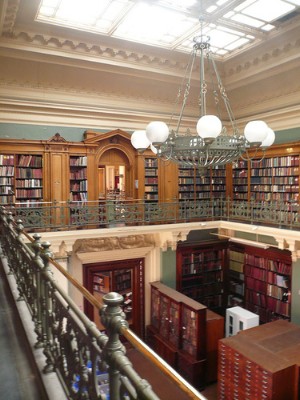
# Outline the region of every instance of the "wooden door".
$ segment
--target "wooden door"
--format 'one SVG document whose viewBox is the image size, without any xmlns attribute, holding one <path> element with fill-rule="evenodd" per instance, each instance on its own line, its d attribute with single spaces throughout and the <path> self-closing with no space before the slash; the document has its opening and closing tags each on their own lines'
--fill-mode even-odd
<svg viewBox="0 0 300 400">
<path fill-rule="evenodd" d="M 83 267 L 83 278 L 84 286 L 97 298 L 101 301 L 104 294 L 110 291 L 116 292 L 122 295 L 124 299 L 123 310 L 130 327 L 136 334 L 142 338 L 144 337 L 144 259 L 134 259 L 130 260 L 124 260 L 109 262 L 86 264 Z M 85 300 L 84 306 L 84 310 L 90 319 L 94 321 L 100 330 L 103 330 L 103 326 L 100 321 L 97 310 Z M 98 277 L 104 278 L 97 283 Z M 98 286 L 101 282 L 102 288 Z"/>
</svg>

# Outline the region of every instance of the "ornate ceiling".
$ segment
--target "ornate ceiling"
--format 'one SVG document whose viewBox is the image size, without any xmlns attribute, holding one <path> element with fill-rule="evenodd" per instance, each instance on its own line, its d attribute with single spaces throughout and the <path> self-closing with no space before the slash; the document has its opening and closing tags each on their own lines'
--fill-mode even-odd
<svg viewBox="0 0 300 400">
<path fill-rule="evenodd" d="M 118 128 L 130 131 L 143 128 L 151 119 L 162 119 L 167 121 L 187 62 L 187 54 L 172 50 L 154 47 L 88 32 L 36 22 L 35 18 L 39 5 L 39 0 L 0 0 L 0 113 L 0 122 L 14 122 L 43 125 L 57 125 L 104 129 L 113 129 Z M 250 117 L 264 119 L 275 130 L 300 126 L 300 19 L 297 15 L 293 20 L 285 24 L 266 40 L 258 44 L 218 62 L 223 81 L 236 118 L 243 126 Z M 195 91 L 193 104 L 189 107 L 186 125 L 193 127 L 197 116 L 197 96 Z M 197 70 L 193 78 L 193 88 L 198 86 Z"/>
</svg>

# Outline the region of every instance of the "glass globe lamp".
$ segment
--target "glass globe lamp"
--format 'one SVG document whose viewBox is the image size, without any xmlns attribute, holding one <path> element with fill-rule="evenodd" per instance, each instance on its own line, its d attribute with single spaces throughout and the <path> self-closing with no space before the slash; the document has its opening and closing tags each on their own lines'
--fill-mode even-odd
<svg viewBox="0 0 300 400">
<path fill-rule="evenodd" d="M 146 135 L 148 139 L 154 146 L 158 146 L 163 143 L 168 139 L 169 133 L 169 129 L 166 123 L 159 121 L 152 121 L 147 125 L 146 130 Z"/>
<path fill-rule="evenodd" d="M 145 151 L 150 145 L 151 143 L 147 137 L 146 135 L 146 131 L 144 130 L 137 130 L 133 132 L 131 136 L 131 143 L 134 148 L 141 152 Z"/>
<path fill-rule="evenodd" d="M 251 121 L 246 124 L 244 131 L 244 135 L 247 141 L 249 142 L 250 146 L 255 145 L 257 146 L 261 144 L 267 136 L 269 127 L 267 125 L 264 121 Z"/>
</svg>

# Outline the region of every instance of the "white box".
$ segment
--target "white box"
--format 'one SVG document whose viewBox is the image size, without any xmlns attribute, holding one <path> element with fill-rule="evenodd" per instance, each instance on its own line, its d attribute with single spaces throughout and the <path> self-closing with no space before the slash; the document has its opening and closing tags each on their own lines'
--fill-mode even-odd
<svg viewBox="0 0 300 400">
<path fill-rule="evenodd" d="M 235 306 L 237 307 L 228 308 L 226 311 L 226 337 L 232 336 L 238 333 L 239 331 L 248 329 L 259 325 L 259 316 L 256 314 L 242 308 L 243 307 Z"/>
</svg>

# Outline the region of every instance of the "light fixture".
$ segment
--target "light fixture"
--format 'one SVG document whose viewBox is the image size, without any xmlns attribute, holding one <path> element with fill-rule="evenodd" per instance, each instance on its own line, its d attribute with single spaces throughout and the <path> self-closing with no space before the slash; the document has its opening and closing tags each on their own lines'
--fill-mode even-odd
<svg viewBox="0 0 300 400">
<path fill-rule="evenodd" d="M 262 150 L 263 156 L 266 148 L 273 144 L 276 136 L 264 121 L 252 121 L 247 123 L 243 136 L 239 132 L 227 95 L 216 66 L 210 47 L 210 37 L 203 35 L 203 22 L 201 22 L 201 34 L 194 38 L 194 44 L 183 82 L 179 90 L 175 103 L 179 109 L 177 113 L 173 112 L 168 125 L 161 121 L 153 121 L 148 124 L 145 131 L 135 131 L 132 135 L 132 144 L 140 153 L 146 150 L 149 146 L 156 155 L 164 160 L 168 160 L 190 166 L 203 167 L 216 166 L 236 161 L 241 157 L 245 159 L 251 159 L 248 150 L 255 148 L 252 158 L 257 155 L 258 150 Z M 196 125 L 197 134 L 191 134 L 189 129 L 183 130 L 182 125 L 184 115 L 191 89 L 192 74 L 195 69 L 198 56 L 200 61 L 199 70 L 200 83 L 199 110 L 200 118 Z M 209 100 L 216 106 L 216 115 L 207 114 L 207 106 Z M 230 128 L 221 122 L 221 112 L 226 115 L 225 119 Z M 206 75 L 209 76 L 210 81 L 206 81 Z M 211 93 L 209 98 L 209 89 Z"/>
</svg>

